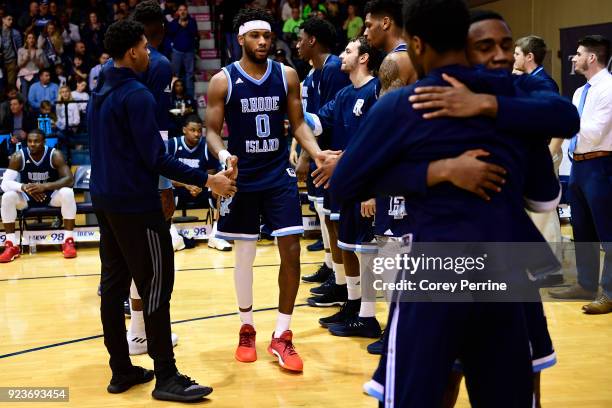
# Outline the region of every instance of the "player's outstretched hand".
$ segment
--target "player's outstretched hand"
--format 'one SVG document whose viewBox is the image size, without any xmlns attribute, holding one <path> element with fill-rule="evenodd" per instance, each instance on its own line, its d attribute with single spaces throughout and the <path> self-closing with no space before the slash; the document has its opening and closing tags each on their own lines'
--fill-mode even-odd
<svg viewBox="0 0 612 408">
<path fill-rule="evenodd" d="M 220 172 L 214 175 L 209 175 L 206 187 L 211 189 L 213 193 L 215 193 L 222 197 L 226 197 L 225 198 L 233 196 L 237 191 L 236 185 L 236 181 L 230 177 L 231 174 L 228 169 Z"/>
<path fill-rule="evenodd" d="M 236 180 L 238 175 L 238 157 L 234 155 L 231 155 L 226 161 L 226 167 L 227 177 L 231 178 L 232 180 Z"/>
<path fill-rule="evenodd" d="M 376 200 L 377 199 L 373 198 L 368 200 L 361 203 L 361 216 L 365 218 L 370 218 L 374 216 L 375 216 L 376 210 Z"/>
<path fill-rule="evenodd" d="M 317 168 L 312 174 L 314 183 L 316 187 L 324 186 L 324 188 L 328 188 L 331 177 L 339 159 L 342 155 L 342 151 L 336 151 L 326 150 L 320 152 L 315 159 L 315 161 Z"/>
<path fill-rule="evenodd" d="M 501 192 L 501 187 L 505 182 L 506 170 L 500 166 L 483 161 L 479 158 L 490 156 L 490 153 L 481 149 L 467 151 L 461 155 L 448 161 L 449 169 L 449 181 L 458 187 L 471 192 L 488 201 L 490 198 L 488 191 L 497 192 Z"/>
<path fill-rule="evenodd" d="M 477 116 L 483 113 L 483 107 L 492 96 L 488 95 L 474 93 L 460 81 L 446 74 L 442 74 L 442 78 L 452 86 L 431 86 L 417 87 L 415 90 L 415 95 L 410 95 L 409 100 L 415 110 L 432 110 L 434 111 L 423 114 L 423 118 L 428 119 L 443 117 L 470 117 Z"/>
</svg>

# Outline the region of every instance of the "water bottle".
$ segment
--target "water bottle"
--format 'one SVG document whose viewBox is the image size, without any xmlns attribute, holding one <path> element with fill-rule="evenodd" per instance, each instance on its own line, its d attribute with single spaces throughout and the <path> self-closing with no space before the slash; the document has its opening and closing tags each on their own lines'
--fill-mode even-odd
<svg viewBox="0 0 612 408">
<path fill-rule="evenodd" d="M 36 243 L 37 242 L 33 240 L 29 242 L 29 254 L 31 255 L 35 255 L 37 252 Z"/>
</svg>

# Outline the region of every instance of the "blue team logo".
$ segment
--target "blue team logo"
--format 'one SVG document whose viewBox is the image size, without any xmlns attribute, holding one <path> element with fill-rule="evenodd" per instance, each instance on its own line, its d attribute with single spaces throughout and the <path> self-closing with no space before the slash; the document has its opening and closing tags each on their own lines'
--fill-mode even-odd
<svg viewBox="0 0 612 408">
<path fill-rule="evenodd" d="M 363 114 L 362 109 L 364 105 L 365 102 L 364 99 L 357 99 L 357 100 L 353 108 L 353 111 L 354 115 L 358 117 L 362 115 Z"/>
<path fill-rule="evenodd" d="M 287 168 L 286 170 L 289 175 L 289 176 L 294 178 L 297 177 L 294 169 L 292 168 Z"/>
<path fill-rule="evenodd" d="M 226 198 L 222 197 L 220 201 L 220 206 L 219 213 L 220 211 L 220 216 L 225 216 L 229 214 L 230 214 L 230 209 L 229 207 L 233 199 L 233 197 Z"/>
<path fill-rule="evenodd" d="M 388 198 L 390 198 L 388 215 L 393 217 L 395 219 L 403 219 L 406 215 L 405 204 L 405 200 L 403 196 L 392 196 Z"/>
</svg>

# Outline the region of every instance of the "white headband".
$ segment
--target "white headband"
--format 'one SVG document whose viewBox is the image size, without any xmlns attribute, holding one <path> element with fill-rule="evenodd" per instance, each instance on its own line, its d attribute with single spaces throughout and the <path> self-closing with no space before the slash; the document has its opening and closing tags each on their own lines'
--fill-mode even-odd
<svg viewBox="0 0 612 408">
<path fill-rule="evenodd" d="M 254 30 L 260 30 L 271 31 L 271 26 L 268 22 L 261 20 L 253 20 L 245 23 L 239 27 L 239 31 L 238 33 L 239 35 L 243 35 L 248 32 Z"/>
</svg>

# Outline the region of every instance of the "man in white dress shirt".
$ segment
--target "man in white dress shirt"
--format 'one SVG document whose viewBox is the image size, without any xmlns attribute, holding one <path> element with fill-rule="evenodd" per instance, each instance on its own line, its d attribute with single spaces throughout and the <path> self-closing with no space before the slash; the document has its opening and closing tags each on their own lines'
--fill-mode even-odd
<svg viewBox="0 0 612 408">
<path fill-rule="evenodd" d="M 597 299 L 583 307 L 583 312 L 590 314 L 602 314 L 612 312 L 612 76 L 606 68 L 610 57 L 610 41 L 601 35 L 591 35 L 579 40 L 577 52 L 573 59 L 575 66 L 575 72 L 586 77 L 588 83 L 576 90 L 573 100 L 581 116 L 581 125 L 579 133 L 572 139 L 568 150 L 572 163 L 569 185 L 569 196 L 576 253 L 578 283 L 564 290 L 551 291 L 551 296 L 564 299 Z M 602 294 L 597 298 L 600 266 L 600 245 L 604 251 L 604 262 L 601 280 Z"/>
</svg>

